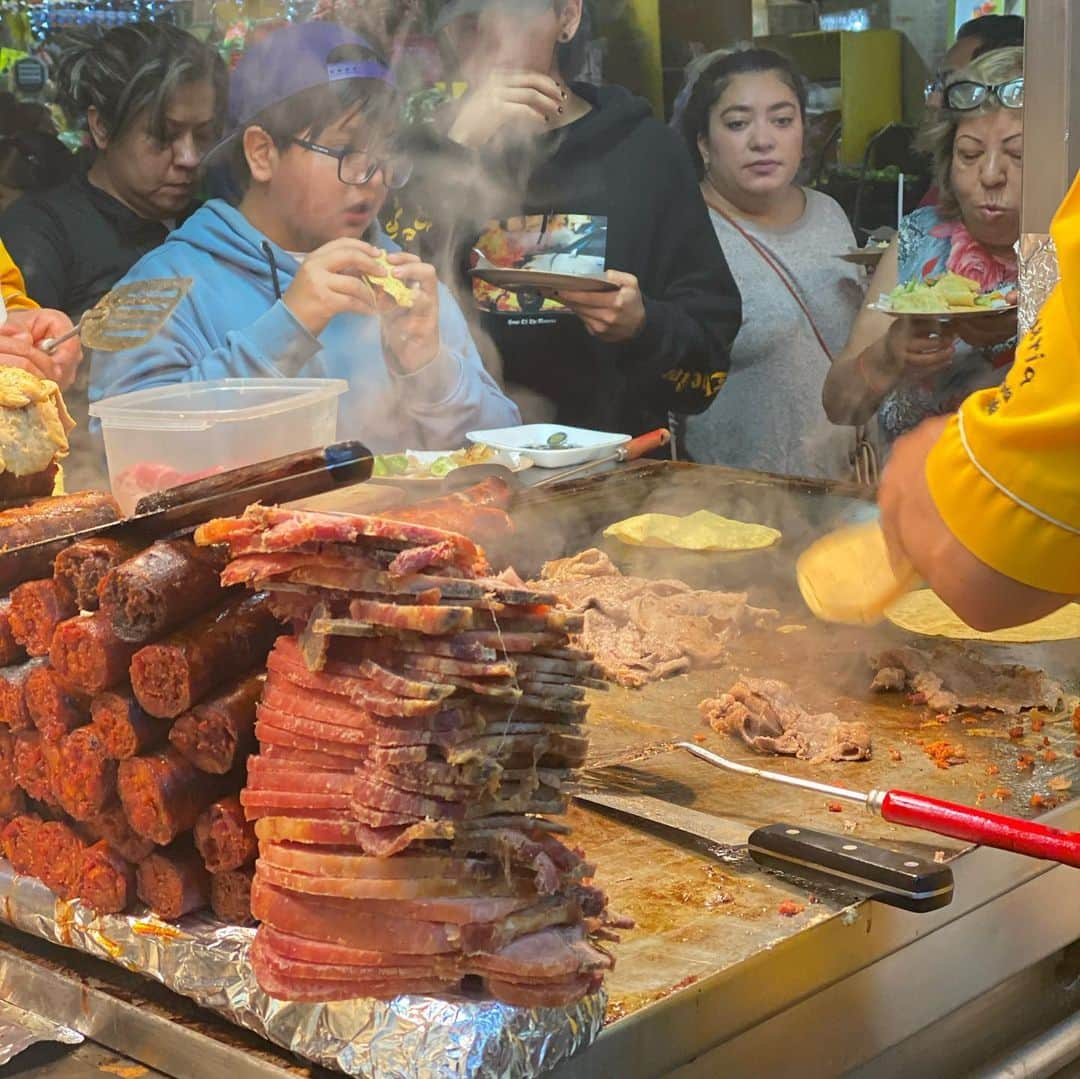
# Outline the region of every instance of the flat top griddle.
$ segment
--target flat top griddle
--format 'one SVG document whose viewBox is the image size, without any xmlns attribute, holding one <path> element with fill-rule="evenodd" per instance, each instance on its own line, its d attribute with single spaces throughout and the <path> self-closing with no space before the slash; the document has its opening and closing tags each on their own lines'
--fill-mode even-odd
<svg viewBox="0 0 1080 1079">
<path fill-rule="evenodd" d="M 519 538 L 510 558 L 523 574 L 536 572 L 543 561 L 595 546 L 605 550 L 624 572 L 656 578 L 676 577 L 696 587 L 746 591 L 753 605 L 777 608 L 788 631 L 754 630 L 737 640 L 723 665 L 630 690 L 590 691 L 590 766 L 627 791 L 637 791 L 746 823 L 748 829 L 773 822 L 795 822 L 934 857 L 953 859 L 965 849 L 959 842 L 891 825 L 846 803 L 837 813 L 820 797 L 717 771 L 683 752 L 664 749 L 672 741 L 692 738 L 732 759 L 861 789 L 898 787 L 971 804 L 1029 818 L 1040 814 L 1029 802 L 1034 793 L 1068 801 L 1073 792 L 1052 792 L 1048 780 L 1062 775 L 1080 787 L 1079 740 L 1065 711 L 1036 735 L 1027 722 L 1021 740 L 1008 736 L 1017 719 L 991 713 L 942 719 L 894 694 L 871 695 L 869 657 L 885 647 L 934 641 L 904 633 L 887 624 L 869 628 L 827 626 L 812 619 L 794 585 L 793 561 L 807 544 L 839 523 L 865 517 L 872 506 L 853 488 L 665 462 L 645 462 L 552 491 L 526 494 L 513 510 Z M 837 916 L 852 900 L 838 895 L 818 895 L 757 869 L 746 856 L 724 860 L 577 807 L 571 812 L 575 839 L 598 865 L 598 881 L 610 896 L 612 909 L 633 916 L 638 924 L 614 949 L 618 965 L 606 981 L 610 995 L 609 1022 L 624 1019 L 699 981 L 763 957 L 781 944 Z M 715 734 L 700 721 L 696 704 L 744 675 L 781 678 L 792 686 L 804 707 L 870 723 L 875 754 L 870 762 L 816 764 L 755 754 L 735 738 Z M 604 528 L 622 517 L 649 511 L 683 514 L 702 509 L 779 528 L 784 536 L 778 547 L 745 555 L 721 556 L 629 548 L 601 536 Z M 1080 692 L 1080 646 L 1075 641 L 1035 646 L 971 645 L 994 662 L 1016 662 L 1044 668 L 1073 694 Z M 965 747 L 969 763 L 943 770 L 926 757 L 925 744 L 942 739 Z M 789 898 L 806 907 L 801 914 L 785 918 L 777 909 Z M 1035 768 L 1020 771 L 1015 764 L 1021 752 L 1036 754 Z M 991 796 L 1001 786 L 1012 792 L 1005 802 Z M 1040 759 L 1047 747 L 1059 755 L 1051 764 Z"/>
</svg>

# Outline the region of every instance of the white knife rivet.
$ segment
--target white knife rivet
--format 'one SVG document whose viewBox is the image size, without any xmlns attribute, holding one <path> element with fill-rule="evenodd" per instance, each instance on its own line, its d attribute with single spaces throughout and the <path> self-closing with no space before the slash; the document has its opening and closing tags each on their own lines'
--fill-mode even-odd
<svg viewBox="0 0 1080 1079">
<path fill-rule="evenodd" d="M 853 844 L 844 844 L 842 849 L 846 851 L 854 851 L 858 850 L 857 845 Z"/>
<path fill-rule="evenodd" d="M 800 834 L 800 830 L 792 828 L 786 830 L 785 834 L 792 836 L 796 836 Z"/>
<path fill-rule="evenodd" d="M 904 866 L 908 868 L 917 868 L 920 864 L 916 861 L 904 861 Z"/>
</svg>

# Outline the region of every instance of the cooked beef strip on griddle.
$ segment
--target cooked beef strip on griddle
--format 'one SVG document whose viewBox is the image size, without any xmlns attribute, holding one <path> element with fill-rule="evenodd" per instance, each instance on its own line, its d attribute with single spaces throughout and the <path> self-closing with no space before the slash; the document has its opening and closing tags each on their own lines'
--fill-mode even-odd
<svg viewBox="0 0 1080 1079">
<path fill-rule="evenodd" d="M 811 715 L 795 699 L 789 686 L 779 680 L 744 678 L 732 686 L 728 692 L 699 703 L 699 710 L 705 720 L 717 733 L 736 733 L 756 752 L 796 757 L 814 762 L 868 760 L 871 756 L 871 738 L 868 726 L 863 723 L 842 721 L 833 713 Z"/>
<path fill-rule="evenodd" d="M 876 673 L 870 689 L 879 692 L 908 690 L 918 702 L 937 712 L 951 714 L 963 709 L 995 711 L 1013 715 L 1030 708 L 1057 709 L 1064 699 L 1064 688 L 1041 671 L 1017 665 L 999 665 L 988 662 L 973 651 L 957 645 L 942 645 L 927 651 L 914 647 L 904 647 L 885 651 L 872 660 L 872 666 Z"/>
<path fill-rule="evenodd" d="M 723 662 L 729 643 L 744 629 L 777 617 L 777 612 L 751 607 L 746 594 L 695 590 L 678 580 L 653 580 L 622 575 L 603 552 L 591 548 L 574 557 L 545 564 L 541 581 L 533 583 L 556 592 L 562 605 L 584 613 L 584 627 L 575 639 L 595 657 L 606 678 L 624 686 L 633 687 L 684 672 L 694 666 L 710 666 Z"/>
</svg>

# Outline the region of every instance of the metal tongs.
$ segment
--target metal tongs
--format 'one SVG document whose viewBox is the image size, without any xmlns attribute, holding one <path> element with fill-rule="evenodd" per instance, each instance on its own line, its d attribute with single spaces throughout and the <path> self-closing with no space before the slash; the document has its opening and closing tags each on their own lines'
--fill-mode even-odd
<svg viewBox="0 0 1080 1079">
<path fill-rule="evenodd" d="M 684 749 L 711 765 L 744 775 L 788 785 L 819 794 L 862 804 L 869 811 L 892 823 L 918 828 L 940 835 L 1080 868 L 1080 834 L 915 793 L 899 790 L 861 792 L 798 777 L 767 771 L 732 761 L 692 743 L 678 742 L 675 747 Z"/>
</svg>

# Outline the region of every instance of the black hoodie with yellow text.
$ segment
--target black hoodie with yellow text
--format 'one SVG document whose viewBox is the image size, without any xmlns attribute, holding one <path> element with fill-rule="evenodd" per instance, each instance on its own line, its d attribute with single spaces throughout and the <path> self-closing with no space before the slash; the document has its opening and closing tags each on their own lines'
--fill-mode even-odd
<svg viewBox="0 0 1080 1079">
<path fill-rule="evenodd" d="M 426 128 L 409 133 L 410 148 L 418 163 L 413 181 L 386 210 L 385 221 L 390 235 L 434 264 L 459 293 L 463 309 L 470 312 L 481 352 L 497 354 L 507 388 L 524 387 L 553 402 L 556 422 L 637 434 L 665 424 L 669 412 L 692 414 L 705 410 L 723 383 L 741 318 L 741 300 L 710 222 L 686 149 L 675 134 L 654 118 L 647 103 L 621 88 L 575 84 L 573 89 L 593 107 L 580 120 L 499 153 L 468 150 Z M 498 266 L 597 275 L 607 268 L 636 275 L 645 304 L 645 328 L 631 341 L 613 344 L 594 338 L 566 307 L 534 291 L 497 288 L 470 277 L 468 270 L 477 260 L 474 248 Z"/>
</svg>

